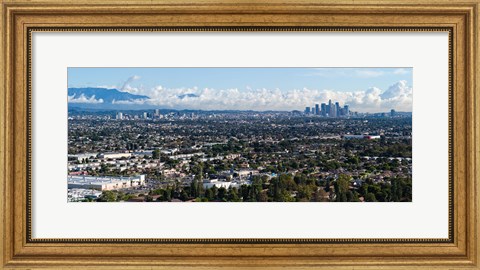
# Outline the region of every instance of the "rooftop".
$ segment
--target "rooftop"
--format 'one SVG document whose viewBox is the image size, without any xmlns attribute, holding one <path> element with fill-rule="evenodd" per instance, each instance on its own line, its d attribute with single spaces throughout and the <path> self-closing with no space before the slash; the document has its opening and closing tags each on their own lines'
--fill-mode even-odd
<svg viewBox="0 0 480 270">
<path fill-rule="evenodd" d="M 119 182 L 128 181 L 140 181 L 144 180 L 144 175 L 135 176 L 133 177 L 111 176 L 95 176 L 73 175 L 68 175 L 67 179 L 69 184 L 70 183 L 85 184 L 87 183 L 92 184 L 103 184 Z"/>
</svg>

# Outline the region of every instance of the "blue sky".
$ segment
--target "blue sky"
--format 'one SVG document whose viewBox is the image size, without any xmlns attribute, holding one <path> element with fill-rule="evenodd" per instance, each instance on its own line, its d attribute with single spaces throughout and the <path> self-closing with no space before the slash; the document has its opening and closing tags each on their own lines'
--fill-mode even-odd
<svg viewBox="0 0 480 270">
<path fill-rule="evenodd" d="M 378 68 L 84 68 L 70 67 L 68 71 L 68 87 L 99 87 L 114 88 L 134 94 L 141 94 L 151 97 L 147 104 L 163 107 L 179 109 L 252 109 L 258 108 L 290 110 L 297 109 L 317 103 L 326 102 L 331 98 L 342 103 L 347 103 L 359 111 L 387 111 L 391 108 L 404 111 L 411 111 L 413 69 L 406 67 Z M 196 94 L 194 98 L 178 99 L 185 94 Z M 236 99 L 231 104 L 228 99 Z"/>
<path fill-rule="evenodd" d="M 68 87 L 105 86 L 114 86 L 120 89 L 128 79 L 136 75 L 140 78 L 129 83 L 131 87 L 138 87 L 151 88 L 159 85 L 170 88 L 190 88 L 194 87 L 203 88 L 237 88 L 241 89 L 246 87 L 288 90 L 296 88 L 328 89 L 340 91 L 364 90 L 371 87 L 385 89 L 397 81 L 404 80 L 411 84 L 412 68 L 68 68 Z"/>
</svg>

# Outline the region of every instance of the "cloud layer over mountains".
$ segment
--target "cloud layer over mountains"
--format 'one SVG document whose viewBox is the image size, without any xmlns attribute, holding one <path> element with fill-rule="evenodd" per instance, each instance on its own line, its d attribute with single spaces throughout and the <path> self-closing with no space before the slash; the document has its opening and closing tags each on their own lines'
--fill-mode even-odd
<svg viewBox="0 0 480 270">
<path fill-rule="evenodd" d="M 161 108 L 184 109 L 219 110 L 302 110 L 307 106 L 323 103 L 327 103 L 330 99 L 334 102 L 339 102 L 342 106 L 349 103 L 351 110 L 361 112 L 385 112 L 393 108 L 398 111 L 412 111 L 413 89 L 408 86 L 406 81 L 399 81 L 383 91 L 375 86 L 366 90 L 345 92 L 330 90 L 307 89 L 309 88 L 287 90 L 273 89 L 253 89 L 248 87 L 244 89 L 233 88 L 227 89 L 219 89 L 207 88 L 203 89 L 193 88 L 180 88 L 174 89 L 158 86 L 152 89 L 137 88 L 124 85 L 122 91 L 135 95 L 149 96 L 148 100 L 144 98 L 112 99 L 111 104 L 155 106 Z M 99 103 L 107 99 L 78 93 L 74 96 L 69 96 L 69 103 Z"/>
</svg>

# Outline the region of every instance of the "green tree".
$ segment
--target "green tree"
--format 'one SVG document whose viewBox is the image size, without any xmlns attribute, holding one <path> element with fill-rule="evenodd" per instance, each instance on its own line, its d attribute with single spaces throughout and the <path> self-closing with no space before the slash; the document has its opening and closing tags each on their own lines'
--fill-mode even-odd
<svg viewBox="0 0 480 270">
<path fill-rule="evenodd" d="M 159 149 L 155 149 L 152 153 L 152 159 L 159 159 L 160 157 L 160 151 Z"/>
<path fill-rule="evenodd" d="M 164 189 L 162 197 L 163 202 L 164 201 L 171 201 L 171 191 L 167 188 L 168 189 Z"/>
<path fill-rule="evenodd" d="M 268 199 L 268 195 L 266 191 L 264 191 L 260 192 L 257 196 L 257 201 L 260 202 L 267 202 L 269 198 Z"/>
<path fill-rule="evenodd" d="M 236 187 L 229 189 L 228 200 L 233 202 L 237 202 L 241 200 L 240 199 L 238 195 L 238 191 Z"/>
<path fill-rule="evenodd" d="M 117 196 L 115 192 L 111 191 L 103 191 L 101 196 L 99 197 L 98 201 L 101 202 L 115 202 L 117 200 Z"/>
<path fill-rule="evenodd" d="M 365 197 L 365 201 L 368 202 L 375 202 L 377 201 L 375 195 L 376 194 L 371 193 L 367 193 Z"/>
<path fill-rule="evenodd" d="M 227 196 L 227 191 L 225 187 L 220 187 L 218 190 L 218 196 L 217 194 L 218 200 L 222 201 L 226 200 Z"/>
<path fill-rule="evenodd" d="M 334 184 L 336 196 L 336 201 L 343 202 L 349 201 L 348 200 L 347 193 L 349 190 L 349 185 L 350 177 L 346 175 L 340 174 L 336 182 Z"/>
<path fill-rule="evenodd" d="M 215 198 L 214 194 L 212 190 L 213 189 L 207 188 L 205 191 L 205 198 L 209 200 L 209 201 L 213 201 Z"/>
<path fill-rule="evenodd" d="M 310 187 L 305 185 L 300 185 L 302 186 L 299 186 L 296 198 L 297 202 L 298 201 L 306 202 L 311 200 L 313 192 Z"/>
</svg>

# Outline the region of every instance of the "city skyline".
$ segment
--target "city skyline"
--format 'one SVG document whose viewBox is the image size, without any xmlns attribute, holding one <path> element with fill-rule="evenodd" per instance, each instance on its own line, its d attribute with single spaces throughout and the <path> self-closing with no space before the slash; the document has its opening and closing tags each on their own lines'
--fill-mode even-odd
<svg viewBox="0 0 480 270">
<path fill-rule="evenodd" d="M 74 106 L 86 106 L 102 108 L 139 109 L 154 109 L 229 110 L 282 111 L 302 110 L 307 106 L 324 103 L 331 99 L 350 106 L 351 110 L 363 113 L 368 112 L 372 113 L 387 112 L 391 110 L 411 112 L 413 96 L 411 68 L 141 68 L 69 68 L 69 87 L 68 102 Z M 70 94 L 70 89 L 81 89 L 87 87 L 102 87 L 108 89 L 116 89 L 121 93 L 131 94 L 133 98 L 115 99 L 110 101 L 97 95 L 78 92 Z M 156 83 L 150 77 L 161 72 L 168 74 L 177 74 L 170 79 L 158 79 Z M 133 73 L 122 82 L 108 85 L 115 78 L 125 76 L 126 72 Z M 87 75 L 96 71 L 97 75 L 87 79 Z M 102 75 L 103 69 L 103 85 L 96 78 Z M 112 72 L 118 75 L 104 75 Z M 136 98 L 135 95 L 140 95 L 144 98 Z M 285 85 L 282 89 L 277 85 Z M 209 80 L 211 86 L 206 86 Z M 149 72 L 145 78 L 145 71 Z M 183 81 L 183 85 L 178 82 Z M 197 78 L 201 75 L 202 79 Z"/>
</svg>

